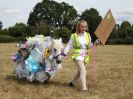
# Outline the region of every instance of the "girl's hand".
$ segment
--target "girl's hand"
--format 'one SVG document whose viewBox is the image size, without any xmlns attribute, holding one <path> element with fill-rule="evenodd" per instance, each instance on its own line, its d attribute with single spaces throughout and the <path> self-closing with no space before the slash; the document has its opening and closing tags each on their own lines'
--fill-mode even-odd
<svg viewBox="0 0 133 99">
<path fill-rule="evenodd" d="M 96 41 L 94 43 L 95 47 L 96 46 L 100 45 L 100 39 L 96 39 Z"/>
<path fill-rule="evenodd" d="M 61 53 L 62 58 L 67 59 L 70 57 L 64 53 L 64 48 L 63 50 L 62 48 Z"/>
</svg>

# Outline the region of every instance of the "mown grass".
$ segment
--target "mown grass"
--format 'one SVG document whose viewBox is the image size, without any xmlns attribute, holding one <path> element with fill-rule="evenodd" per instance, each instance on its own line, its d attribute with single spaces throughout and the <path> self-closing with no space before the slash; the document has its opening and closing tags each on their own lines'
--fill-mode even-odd
<svg viewBox="0 0 133 99">
<path fill-rule="evenodd" d="M 87 84 L 89 88 L 89 92 L 88 93 L 84 93 L 80 91 L 79 90 L 80 87 L 79 80 L 76 84 L 76 88 L 72 88 L 68 87 L 68 83 L 76 72 L 76 67 L 74 63 L 71 58 L 65 59 L 63 61 L 63 67 L 57 75 L 47 83 L 41 84 L 36 82 L 31 84 L 26 81 L 21 80 L 17 80 L 12 74 L 14 67 L 15 63 L 10 60 L 11 56 L 16 52 L 15 43 L 6 43 L 8 44 L 1 43 L 0 46 L 0 99 L 133 99 L 133 46 L 131 45 L 115 45 L 101 46 L 97 47 L 97 59 L 96 63 L 97 65 L 96 80 L 94 83 L 90 83 L 92 79 L 93 54 L 90 55 L 90 62 L 87 67 Z"/>
</svg>

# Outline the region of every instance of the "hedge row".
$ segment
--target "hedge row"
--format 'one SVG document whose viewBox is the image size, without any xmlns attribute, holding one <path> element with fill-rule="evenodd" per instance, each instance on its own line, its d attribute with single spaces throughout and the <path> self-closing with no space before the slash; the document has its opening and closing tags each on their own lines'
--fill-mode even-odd
<svg viewBox="0 0 133 99">
<path fill-rule="evenodd" d="M 25 41 L 27 39 L 24 37 L 17 37 L 17 38 L 7 35 L 0 35 L 0 43 L 5 43 L 14 42 Z"/>
<path fill-rule="evenodd" d="M 0 43 L 6 43 L 13 42 L 26 41 L 26 37 L 17 37 L 17 38 L 7 35 L 0 35 Z M 117 39 L 109 39 L 107 43 L 108 44 L 133 44 L 133 37 L 127 37 L 124 39 L 119 38 Z"/>
<path fill-rule="evenodd" d="M 112 39 L 108 40 L 108 44 L 133 44 L 133 37 L 127 37 L 124 39 L 119 38 L 117 39 Z"/>
</svg>

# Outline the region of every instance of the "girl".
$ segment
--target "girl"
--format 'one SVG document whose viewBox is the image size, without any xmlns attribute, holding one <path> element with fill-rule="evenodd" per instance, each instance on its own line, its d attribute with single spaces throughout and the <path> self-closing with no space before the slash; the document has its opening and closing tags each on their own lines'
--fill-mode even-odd
<svg viewBox="0 0 133 99">
<path fill-rule="evenodd" d="M 95 44 L 93 45 L 92 41 L 91 43 L 91 38 L 89 33 L 85 32 L 88 31 L 88 25 L 86 21 L 85 20 L 81 20 L 77 22 L 76 31 L 76 33 L 72 34 L 70 39 L 65 49 L 64 48 L 64 53 L 66 56 L 68 52 L 72 49 L 73 49 L 73 52 L 72 57 L 77 67 L 77 73 L 74 77 L 69 84 L 69 86 L 74 87 L 75 80 L 76 82 L 79 78 L 80 82 L 81 88 L 82 91 L 86 91 L 88 90 L 86 84 L 86 63 L 88 63 L 89 59 L 89 55 L 88 55 L 95 45 Z"/>
</svg>

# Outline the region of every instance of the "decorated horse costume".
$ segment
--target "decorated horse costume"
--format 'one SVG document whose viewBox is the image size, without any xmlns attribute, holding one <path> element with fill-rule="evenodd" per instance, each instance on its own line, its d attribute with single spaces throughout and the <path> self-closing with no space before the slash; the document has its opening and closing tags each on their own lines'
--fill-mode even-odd
<svg viewBox="0 0 133 99">
<path fill-rule="evenodd" d="M 43 37 L 42 35 L 38 35 L 36 36 L 31 38 L 27 38 L 27 42 L 23 43 L 20 43 L 16 46 L 20 49 L 18 51 L 12 58 L 16 63 L 16 64 L 15 68 L 14 73 L 19 79 L 24 78 L 31 82 L 35 81 L 36 80 L 42 83 L 48 80 L 56 74 L 61 67 L 62 56 L 61 54 L 63 47 L 62 41 L 61 39 L 55 40 L 53 38 L 49 37 Z"/>
</svg>

